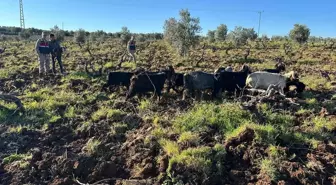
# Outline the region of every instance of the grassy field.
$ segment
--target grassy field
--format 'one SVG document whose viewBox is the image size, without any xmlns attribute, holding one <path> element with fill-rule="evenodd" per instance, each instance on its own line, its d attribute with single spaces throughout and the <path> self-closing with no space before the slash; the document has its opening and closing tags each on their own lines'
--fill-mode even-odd
<svg viewBox="0 0 336 185">
<path fill-rule="evenodd" d="M 104 183 L 115 184 L 252 184 L 336 184 L 336 178 L 336 49 L 320 44 L 299 45 L 292 43 L 270 41 L 266 43 L 250 42 L 248 46 L 237 48 L 225 43 L 205 44 L 192 50 L 189 57 L 180 57 L 174 49 L 163 41 L 144 42 L 139 44 L 137 53 L 138 63 L 126 62 L 122 63 L 122 70 L 128 71 L 141 67 L 152 70 L 172 64 L 176 71 L 183 72 L 199 70 L 213 72 L 217 67 L 231 65 L 237 70 L 246 62 L 254 71 L 265 68 L 273 68 L 275 57 L 283 57 L 286 65 L 286 71 L 295 70 L 307 87 L 303 93 L 291 98 L 294 103 L 275 97 L 246 106 L 249 101 L 225 95 L 213 101 L 206 100 L 200 101 L 186 100 L 182 102 L 182 96 L 174 92 L 166 93 L 160 103 L 148 97 L 134 98 L 125 103 L 125 89 L 121 88 L 109 93 L 99 92 L 107 76 L 94 78 L 87 75 L 84 70 L 84 62 L 89 60 L 90 54 L 73 42 L 66 42 L 67 50 L 63 58 L 67 76 L 58 75 L 39 78 L 38 73 L 38 61 L 34 49 L 34 42 L 12 41 L 4 44 L 8 46 L 6 52 L 0 55 L 0 92 L 14 94 L 21 99 L 26 113 L 14 112 L 17 105 L 0 100 L 0 184 L 37 184 L 70 185 L 80 182 L 92 184 L 105 179 Z M 117 65 L 124 50 L 117 41 L 111 40 L 104 43 L 92 43 L 90 50 L 95 58 L 94 62 L 103 61 L 105 74 Z M 329 78 L 322 76 L 320 72 L 328 72 Z M 251 48 L 249 56 L 245 55 L 247 48 Z M 285 44 L 291 45 L 291 49 L 286 49 Z"/>
</svg>

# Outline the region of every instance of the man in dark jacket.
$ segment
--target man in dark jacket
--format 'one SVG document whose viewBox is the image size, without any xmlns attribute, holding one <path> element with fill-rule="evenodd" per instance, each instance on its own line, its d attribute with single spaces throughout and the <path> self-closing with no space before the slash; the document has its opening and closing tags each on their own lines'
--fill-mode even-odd
<svg viewBox="0 0 336 185">
<path fill-rule="evenodd" d="M 50 39 L 49 43 L 51 51 L 52 61 L 52 70 L 54 74 L 56 74 L 55 63 L 57 58 L 58 64 L 59 64 L 61 73 L 64 74 L 63 66 L 61 58 L 62 52 L 62 48 L 59 43 L 56 39 L 54 34 L 50 34 Z"/>
</svg>

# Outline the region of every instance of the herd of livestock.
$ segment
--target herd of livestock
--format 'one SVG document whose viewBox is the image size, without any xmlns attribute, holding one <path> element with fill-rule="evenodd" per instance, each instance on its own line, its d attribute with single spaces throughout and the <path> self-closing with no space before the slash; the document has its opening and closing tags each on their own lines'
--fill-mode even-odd
<svg viewBox="0 0 336 185">
<path fill-rule="evenodd" d="M 284 96 L 289 90 L 290 86 L 296 86 L 296 92 L 301 93 L 305 88 L 305 84 L 299 81 L 297 74 L 293 71 L 286 73 L 281 73 L 285 70 L 285 66 L 282 62 L 275 64 L 275 69 L 265 69 L 260 71 L 252 72 L 249 66 L 245 65 L 242 66 L 240 71 L 233 71 L 231 67 L 222 67 L 217 69 L 212 73 L 198 71 L 182 73 L 176 72 L 172 66 L 169 66 L 156 72 L 147 71 L 142 69 L 132 72 L 114 71 L 108 73 L 107 80 L 102 89 L 102 90 L 106 91 L 108 87 L 111 91 L 111 87 L 120 86 L 125 86 L 127 89 L 126 100 L 136 95 L 136 94 L 141 95 L 150 92 L 157 94 L 160 100 L 164 86 L 167 84 L 167 93 L 172 89 L 178 93 L 183 93 L 183 99 L 185 99 L 187 94 L 194 96 L 195 91 L 201 91 L 210 89 L 212 92 L 211 98 L 215 98 L 219 92 L 225 91 L 233 93 L 238 93 L 247 88 L 257 89 L 267 91 L 271 88 Z"/>
</svg>

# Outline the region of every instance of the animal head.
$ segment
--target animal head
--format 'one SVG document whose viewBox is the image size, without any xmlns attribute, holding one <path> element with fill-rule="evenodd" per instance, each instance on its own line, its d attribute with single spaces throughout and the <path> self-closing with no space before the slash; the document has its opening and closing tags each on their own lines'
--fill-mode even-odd
<svg viewBox="0 0 336 185">
<path fill-rule="evenodd" d="M 220 67 L 214 71 L 214 74 L 221 73 L 219 72 L 224 72 L 225 70 L 225 68 L 224 67 Z"/>
<path fill-rule="evenodd" d="M 276 69 L 278 69 L 280 71 L 285 71 L 286 70 L 285 65 L 283 62 L 280 62 L 275 65 Z"/>
<path fill-rule="evenodd" d="M 248 65 L 244 64 L 241 68 L 241 72 L 244 72 L 251 73 L 251 71 Z"/>
</svg>

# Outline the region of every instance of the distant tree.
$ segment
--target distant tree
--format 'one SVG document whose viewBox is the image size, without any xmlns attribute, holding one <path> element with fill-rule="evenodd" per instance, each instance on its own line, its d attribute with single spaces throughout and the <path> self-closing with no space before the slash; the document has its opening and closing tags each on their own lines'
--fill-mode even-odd
<svg viewBox="0 0 336 185">
<path fill-rule="evenodd" d="M 86 31 L 84 29 L 81 29 L 77 30 L 74 34 L 74 42 L 76 42 L 81 48 L 83 43 L 84 44 L 86 40 Z"/>
<path fill-rule="evenodd" d="M 26 39 L 30 38 L 31 34 L 28 30 L 24 30 L 20 32 L 19 35 L 21 39 Z"/>
<path fill-rule="evenodd" d="M 290 31 L 289 36 L 291 39 L 301 44 L 306 43 L 310 35 L 310 30 L 306 25 L 294 24 L 294 28 Z"/>
<path fill-rule="evenodd" d="M 270 40 L 268 36 L 265 34 L 264 33 L 261 37 L 261 40 L 264 41 L 269 41 Z"/>
<path fill-rule="evenodd" d="M 218 26 L 215 32 L 215 40 L 218 41 L 224 41 L 226 39 L 227 33 L 228 30 L 226 25 L 224 24 L 222 24 Z"/>
<path fill-rule="evenodd" d="M 122 29 L 120 33 L 120 37 L 122 44 L 127 45 L 127 44 L 131 37 L 131 33 L 129 29 L 126 27 L 122 27 Z"/>
<path fill-rule="evenodd" d="M 62 30 L 56 25 L 54 27 L 50 29 L 52 33 L 56 36 L 56 40 L 61 42 L 64 41 L 65 37 L 65 32 Z"/>
<path fill-rule="evenodd" d="M 254 40 L 257 38 L 257 34 L 253 28 L 244 28 L 240 26 L 236 26 L 235 29 L 228 34 L 227 38 L 231 41 L 236 45 L 241 45 L 246 44 L 248 39 L 253 41 Z"/>
<path fill-rule="evenodd" d="M 212 30 L 208 30 L 207 36 L 207 40 L 210 42 L 214 42 L 215 40 L 215 32 L 217 31 Z"/>
<path fill-rule="evenodd" d="M 199 37 L 197 35 L 201 30 L 200 23 L 200 19 L 198 18 L 191 17 L 190 12 L 187 10 L 182 9 L 179 13 L 181 19 L 177 21 L 175 18 L 171 18 L 165 21 L 164 26 L 164 38 L 169 41 L 172 45 L 178 48 L 180 55 L 186 55 L 191 47 L 196 45 L 199 41 Z"/>
</svg>

